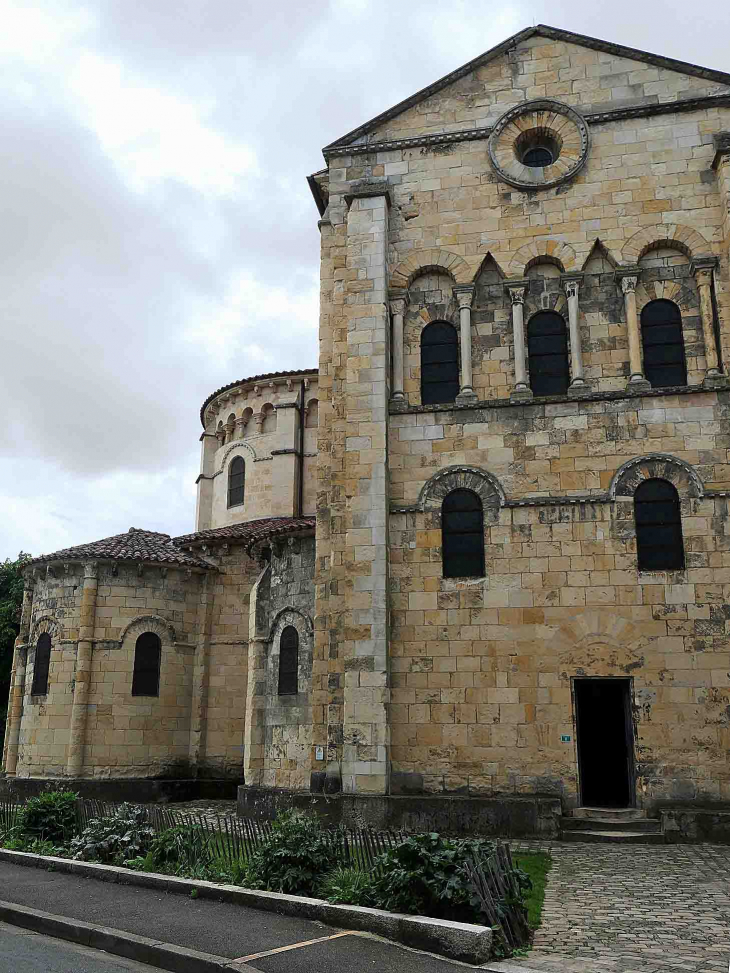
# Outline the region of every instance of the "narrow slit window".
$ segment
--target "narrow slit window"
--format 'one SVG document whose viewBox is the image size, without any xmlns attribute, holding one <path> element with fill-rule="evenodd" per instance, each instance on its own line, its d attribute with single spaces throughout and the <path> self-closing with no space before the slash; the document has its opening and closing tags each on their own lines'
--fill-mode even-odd
<svg viewBox="0 0 730 973">
<path fill-rule="evenodd" d="M 298 693 L 298 666 L 299 636 L 297 630 L 292 626 L 286 626 L 281 633 L 280 643 L 278 687 L 278 695 L 293 695 Z"/>
<path fill-rule="evenodd" d="M 554 312 L 539 312 L 532 317 L 528 324 L 528 361 L 531 390 L 535 396 L 566 395 L 569 384 L 568 339 L 566 325 L 562 316 Z"/>
<path fill-rule="evenodd" d="M 472 577 L 483 577 L 485 572 L 483 508 L 481 498 L 469 489 L 455 489 L 444 498 L 442 506 L 442 546 L 443 576 L 447 578 Z"/>
<path fill-rule="evenodd" d="M 458 338 L 456 329 L 449 322 L 432 322 L 423 329 L 421 337 L 421 400 L 424 405 L 454 402 L 459 392 Z"/>
<path fill-rule="evenodd" d="M 643 571 L 682 570 L 685 563 L 681 519 L 681 508 L 678 494 L 673 484 L 661 479 L 649 479 L 642 482 L 635 491 L 634 498 L 638 570 Z"/>
<path fill-rule="evenodd" d="M 687 385 L 687 372 L 686 357 L 682 329 L 682 321 L 679 307 L 672 301 L 661 299 L 650 302 L 644 306 L 641 315 L 641 326 L 644 372 L 646 378 L 654 388 Z"/>
<path fill-rule="evenodd" d="M 228 507 L 240 505 L 244 504 L 245 478 L 245 464 L 244 459 L 240 456 L 236 456 L 232 460 L 229 466 L 228 479 Z"/>
<path fill-rule="evenodd" d="M 44 633 L 39 636 L 36 646 L 31 695 L 47 695 L 48 691 L 49 674 L 51 647 L 51 639 L 49 633 Z"/>
<path fill-rule="evenodd" d="M 140 635 L 136 641 L 132 687 L 132 696 L 159 697 L 161 654 L 161 642 L 158 634 L 147 632 Z"/>
</svg>

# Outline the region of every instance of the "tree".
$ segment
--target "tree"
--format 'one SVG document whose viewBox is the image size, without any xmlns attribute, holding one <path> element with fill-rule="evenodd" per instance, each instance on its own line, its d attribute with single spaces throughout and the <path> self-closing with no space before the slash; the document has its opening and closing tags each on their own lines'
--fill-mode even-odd
<svg viewBox="0 0 730 973">
<path fill-rule="evenodd" d="M 19 568 L 30 559 L 30 555 L 20 552 L 15 562 L 8 559 L 0 563 L 0 742 L 4 739 L 5 724 L 7 709 L 10 677 L 15 639 L 19 632 L 23 590 L 23 582 Z"/>
</svg>

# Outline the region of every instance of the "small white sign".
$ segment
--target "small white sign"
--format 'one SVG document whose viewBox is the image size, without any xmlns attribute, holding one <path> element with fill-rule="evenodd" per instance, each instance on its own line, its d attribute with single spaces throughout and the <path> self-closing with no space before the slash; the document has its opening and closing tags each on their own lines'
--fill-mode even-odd
<svg viewBox="0 0 730 973">
<path fill-rule="evenodd" d="M 316 746 L 315 751 L 316 761 L 322 761 L 324 758 L 324 748 L 321 746 Z"/>
</svg>

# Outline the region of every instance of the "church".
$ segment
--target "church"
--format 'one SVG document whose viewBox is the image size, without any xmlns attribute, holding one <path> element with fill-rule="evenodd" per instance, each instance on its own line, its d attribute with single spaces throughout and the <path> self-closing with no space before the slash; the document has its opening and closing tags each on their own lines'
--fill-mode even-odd
<svg viewBox="0 0 730 973">
<path fill-rule="evenodd" d="M 89 795 L 238 794 L 240 813 L 267 813 L 287 803 L 306 803 L 344 821 L 457 828 L 475 823 L 517 833 L 553 834 L 560 818 L 592 807 L 711 828 L 730 814 L 730 74 L 541 25 L 524 30 L 323 148 L 326 167 L 309 177 L 322 239 L 318 368 L 245 377 L 213 392 L 203 404 L 196 530 L 179 538 L 140 529 L 36 558 L 26 566 L 21 631 L 16 643 L 1 787 L 18 795 L 59 780 Z"/>
</svg>

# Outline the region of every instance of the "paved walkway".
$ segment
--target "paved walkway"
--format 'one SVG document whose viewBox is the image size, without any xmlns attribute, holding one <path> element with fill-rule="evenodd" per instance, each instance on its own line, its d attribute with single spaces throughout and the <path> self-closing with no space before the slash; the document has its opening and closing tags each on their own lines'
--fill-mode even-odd
<svg viewBox="0 0 730 973">
<path fill-rule="evenodd" d="M 581 843 L 552 843 L 549 849 L 554 859 L 547 890 L 542 926 L 536 934 L 535 947 L 521 964 L 526 968 L 561 973 L 718 973 L 727 973 L 730 963 L 730 847 L 709 845 L 623 846 Z"/>
</svg>

